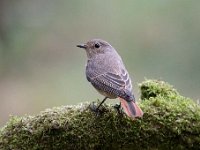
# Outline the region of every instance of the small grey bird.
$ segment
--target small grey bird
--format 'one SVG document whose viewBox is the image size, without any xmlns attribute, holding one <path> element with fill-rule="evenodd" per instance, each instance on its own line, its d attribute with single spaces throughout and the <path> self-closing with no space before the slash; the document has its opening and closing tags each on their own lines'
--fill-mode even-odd
<svg viewBox="0 0 200 150">
<path fill-rule="evenodd" d="M 97 108 L 98 109 L 104 101 L 108 98 L 113 99 L 119 97 L 123 109 L 128 116 L 132 118 L 138 117 L 142 117 L 143 113 L 141 109 L 139 107 L 135 102 L 135 100 L 134 96 L 132 92 L 132 87 L 131 80 L 127 71 L 123 63 L 121 58 L 115 49 L 107 42 L 100 39 L 93 39 L 84 44 L 77 45 L 77 47 L 82 48 L 86 50 L 88 61 L 87 59 L 86 74 L 87 80 L 90 82 L 99 93 L 105 96 L 103 100 Z"/>
</svg>

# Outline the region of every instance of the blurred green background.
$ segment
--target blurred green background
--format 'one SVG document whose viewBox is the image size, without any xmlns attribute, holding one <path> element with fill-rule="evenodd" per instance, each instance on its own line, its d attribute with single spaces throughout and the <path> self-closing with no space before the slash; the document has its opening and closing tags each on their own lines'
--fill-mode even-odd
<svg viewBox="0 0 200 150">
<path fill-rule="evenodd" d="M 139 99 L 139 92 L 137 84 L 145 79 L 144 77 L 164 80 L 174 85 L 179 91 L 183 95 L 197 100 L 200 96 L 200 29 L 200 1 L 194 0 L 129 0 L 125 1 L 107 0 L 75 0 L 73 1 L 65 0 L 2 0 L 0 2 L 0 126 L 4 125 L 10 115 L 14 115 L 35 114 L 44 109 L 62 105 L 75 104 L 85 101 L 93 101 L 104 98 L 97 93 L 87 81 L 85 77 L 85 71 L 86 55 L 84 51 L 76 47 L 76 44 L 82 43 L 93 38 L 101 38 L 109 42 L 116 48 L 123 59 L 132 79 L 134 86 L 134 92 Z"/>
</svg>

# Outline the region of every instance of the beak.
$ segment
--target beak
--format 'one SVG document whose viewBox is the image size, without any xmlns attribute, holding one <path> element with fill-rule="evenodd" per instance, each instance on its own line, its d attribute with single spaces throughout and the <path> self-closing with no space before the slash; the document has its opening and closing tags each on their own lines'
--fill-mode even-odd
<svg viewBox="0 0 200 150">
<path fill-rule="evenodd" d="M 77 46 L 77 47 L 86 49 L 87 47 L 87 45 L 85 44 L 80 44 L 78 45 Z"/>
</svg>

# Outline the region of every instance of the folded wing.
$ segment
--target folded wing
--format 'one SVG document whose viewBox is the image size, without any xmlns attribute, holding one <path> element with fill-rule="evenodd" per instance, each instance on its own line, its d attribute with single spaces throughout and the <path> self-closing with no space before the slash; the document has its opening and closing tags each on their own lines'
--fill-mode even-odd
<svg viewBox="0 0 200 150">
<path fill-rule="evenodd" d="M 101 90 L 105 92 L 109 92 L 109 93 L 125 99 L 125 100 L 130 101 L 134 100 L 134 97 L 132 93 L 132 87 L 130 79 L 128 74 L 127 71 L 123 70 L 118 74 L 109 72 L 105 73 L 100 73 L 96 71 L 91 70 L 87 70 L 86 73 L 87 78 L 89 82 L 91 82 L 92 85 L 99 90 Z"/>
</svg>

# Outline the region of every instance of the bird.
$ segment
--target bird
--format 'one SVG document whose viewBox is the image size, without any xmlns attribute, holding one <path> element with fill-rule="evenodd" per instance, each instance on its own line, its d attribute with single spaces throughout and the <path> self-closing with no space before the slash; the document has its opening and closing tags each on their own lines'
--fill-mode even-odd
<svg viewBox="0 0 200 150">
<path fill-rule="evenodd" d="M 119 98 L 120 102 L 120 106 L 122 107 L 125 114 L 131 118 L 141 117 L 143 116 L 143 112 L 139 106 L 136 103 L 134 95 L 132 91 L 132 85 L 131 80 L 122 60 L 122 59 L 115 49 L 112 45 L 105 41 L 101 39 L 93 39 L 83 44 L 79 44 L 76 46 L 83 49 L 86 51 L 87 57 L 86 72 L 85 70 L 87 80 L 91 83 L 96 90 L 105 97 L 99 105 L 98 104 L 97 111 L 98 111 L 100 107 L 108 98 L 111 99 Z"/>
</svg>

